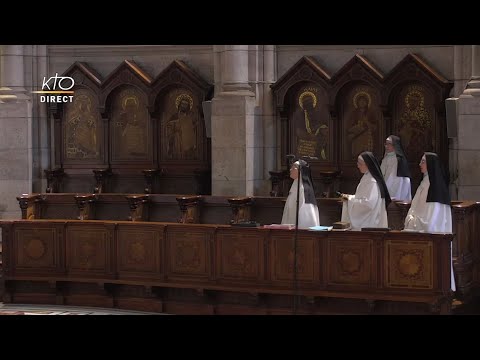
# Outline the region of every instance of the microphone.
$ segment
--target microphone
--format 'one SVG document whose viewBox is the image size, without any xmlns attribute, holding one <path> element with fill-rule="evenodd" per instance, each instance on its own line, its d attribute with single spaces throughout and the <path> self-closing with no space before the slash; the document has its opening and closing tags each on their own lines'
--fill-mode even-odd
<svg viewBox="0 0 480 360">
<path fill-rule="evenodd" d="M 288 166 L 292 166 L 291 165 L 294 161 L 296 157 L 294 154 L 288 154 L 287 156 L 286 154 L 287 162 Z"/>
<path fill-rule="evenodd" d="M 318 160 L 318 157 L 308 156 L 302 156 L 302 159 L 307 160 Z"/>
</svg>

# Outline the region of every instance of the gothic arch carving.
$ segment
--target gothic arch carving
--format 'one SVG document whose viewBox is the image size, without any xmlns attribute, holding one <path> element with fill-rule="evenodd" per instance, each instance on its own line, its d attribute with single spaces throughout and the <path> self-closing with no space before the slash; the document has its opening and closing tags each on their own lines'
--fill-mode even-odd
<svg viewBox="0 0 480 360">
<path fill-rule="evenodd" d="M 291 153 L 301 156 L 313 156 L 318 158 L 314 170 L 330 168 L 335 163 L 334 142 L 336 127 L 331 117 L 331 106 L 329 101 L 330 81 L 330 76 L 317 62 L 313 57 L 303 57 L 275 83 L 271 86 L 274 97 L 277 121 L 280 126 L 281 146 L 281 158 L 278 163 L 284 168 L 288 165 L 285 155 Z"/>
<path fill-rule="evenodd" d="M 128 60 L 124 60 L 116 69 L 112 71 L 102 83 L 102 90 L 100 100 L 100 105 L 102 110 L 105 110 L 106 102 L 112 91 L 114 91 L 117 87 L 128 84 L 136 87 L 146 94 L 150 93 L 150 86 L 152 82 L 151 76 L 141 69 L 134 61 Z"/>
<path fill-rule="evenodd" d="M 98 100 L 100 92 L 101 77 L 85 63 L 75 61 L 61 76 L 73 78 L 74 82 L 72 103 L 48 103 L 55 120 L 55 162 L 57 167 L 72 168 L 93 167 L 102 166 L 108 162 L 107 155 L 104 138 L 106 134 L 100 112 Z"/>
<path fill-rule="evenodd" d="M 152 90 L 149 97 L 149 103 L 152 104 L 153 111 L 152 116 L 156 119 L 158 136 L 162 140 L 157 149 L 157 154 L 161 168 L 169 168 L 178 161 L 183 161 L 185 166 L 198 170 L 210 168 L 209 143 L 206 132 L 205 122 L 202 105 L 204 101 L 209 100 L 212 86 L 208 83 L 183 62 L 179 60 L 175 60 L 155 78 L 152 84 Z"/>
<path fill-rule="evenodd" d="M 337 99 L 339 91 L 348 84 L 354 82 L 360 82 L 375 88 L 380 89 L 383 84 L 384 76 L 382 72 L 364 56 L 355 53 L 355 56 L 350 60 L 339 70 L 335 73 L 331 80 L 332 84 L 331 99 L 333 104 Z"/>
<path fill-rule="evenodd" d="M 424 151 L 432 151 L 438 153 L 447 170 L 449 161 L 448 140 L 446 128 L 445 100 L 454 84 L 445 78 L 429 65 L 417 54 L 408 54 L 402 61 L 395 66 L 385 79 L 385 95 L 390 115 L 388 126 L 389 131 L 401 136 L 410 165 L 413 179 L 413 188 L 416 189 L 421 179 L 421 175 L 418 164 Z"/>
<path fill-rule="evenodd" d="M 367 59 L 363 56 L 357 54 L 346 63 L 332 78 L 331 100 L 335 105 L 335 117 L 338 123 L 338 133 L 336 150 L 338 162 L 338 167 L 342 172 L 342 188 L 353 192 L 360 177 L 356 164 L 358 155 L 364 151 L 371 151 L 379 158 L 383 153 L 383 138 L 385 131 L 383 113 L 384 105 L 382 96 L 384 75 Z"/>
<path fill-rule="evenodd" d="M 50 111 L 55 119 L 55 143 L 56 165 L 64 168 L 70 182 L 65 191 L 91 192 L 95 184 L 92 170 L 114 174 L 109 192 L 144 192 L 144 176 L 153 173 L 161 174 L 162 182 L 155 191 L 167 193 L 209 193 L 210 171 L 210 139 L 206 139 L 205 124 L 202 103 L 212 97 L 213 87 L 181 61 L 175 60 L 154 79 L 133 61 L 125 60 L 103 80 L 98 74 L 85 63 L 75 63 L 62 75 L 73 77 L 75 82 L 75 98 L 72 105 L 49 104 Z M 173 159 L 167 164 L 159 160 L 164 139 L 156 120 L 165 118 L 165 100 L 168 95 L 174 96 L 173 105 L 176 111 L 182 102 L 177 100 L 182 93 L 172 95 L 172 91 L 186 92 L 182 98 L 190 107 L 189 97 L 195 114 L 196 129 L 195 156 L 186 156 Z M 82 115 L 81 121 L 75 121 L 78 116 L 77 112 L 87 109 L 91 113 Z M 72 139 L 81 139 L 72 144 Z M 76 107 L 78 111 L 71 111 Z M 78 122 L 81 126 L 75 127 Z"/>
</svg>

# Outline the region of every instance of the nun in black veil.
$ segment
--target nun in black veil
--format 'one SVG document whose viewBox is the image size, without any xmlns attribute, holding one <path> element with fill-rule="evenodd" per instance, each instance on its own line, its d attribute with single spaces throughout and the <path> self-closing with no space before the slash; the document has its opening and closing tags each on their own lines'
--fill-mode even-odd
<svg viewBox="0 0 480 360">
<path fill-rule="evenodd" d="M 386 209 L 391 201 L 389 193 L 386 185 L 378 162 L 371 152 L 362 152 L 358 157 L 357 162 L 357 166 L 359 170 L 363 175 L 358 185 L 354 195 L 344 194 L 341 195 L 343 201 L 342 216 L 341 221 L 351 223 L 351 230 L 360 230 L 367 227 L 382 228 L 387 228 L 388 224 L 387 213 Z"/>
<path fill-rule="evenodd" d="M 290 169 L 290 177 L 294 180 L 289 192 L 284 209 L 281 223 L 284 224 L 296 225 L 296 213 L 297 191 L 298 184 L 300 184 L 299 199 L 299 212 L 298 227 L 304 229 L 320 225 L 319 217 L 319 213 L 314 190 L 310 167 L 306 161 L 302 160 L 299 160 L 294 163 Z M 301 169 L 299 173 L 299 168 Z"/>
<path fill-rule="evenodd" d="M 385 154 L 381 164 L 381 169 L 390 195 L 392 199 L 407 201 L 411 201 L 411 176 L 408 162 L 400 138 L 394 135 L 390 135 L 385 142 Z"/>
<path fill-rule="evenodd" d="M 423 177 L 412 201 L 411 206 L 405 220 L 404 231 L 416 231 L 432 233 L 436 232 L 445 233 L 452 233 L 452 224 L 451 201 L 448 187 L 449 181 L 447 174 L 437 154 L 430 152 L 425 152 L 419 164 Z M 456 289 L 452 263 L 451 268 L 451 290 L 456 291 Z"/>
</svg>

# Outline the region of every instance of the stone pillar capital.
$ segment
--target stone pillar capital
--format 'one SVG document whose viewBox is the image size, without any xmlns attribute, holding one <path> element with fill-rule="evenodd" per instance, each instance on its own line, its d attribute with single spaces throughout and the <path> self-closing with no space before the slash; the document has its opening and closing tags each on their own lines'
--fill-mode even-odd
<svg viewBox="0 0 480 360">
<path fill-rule="evenodd" d="M 463 93 L 465 95 L 480 96 L 480 45 L 472 45 L 472 75 L 470 80 L 467 84 L 467 86 Z"/>
<path fill-rule="evenodd" d="M 242 92 L 241 95 L 248 96 L 252 96 L 254 95 L 248 81 L 249 70 L 248 61 L 248 45 L 225 45 L 224 54 L 223 92 L 233 93 L 234 92 Z"/>
<path fill-rule="evenodd" d="M 3 45 L 0 50 L 0 102 L 13 102 L 29 100 L 30 99 L 26 94 L 24 79 L 24 45 Z"/>
</svg>

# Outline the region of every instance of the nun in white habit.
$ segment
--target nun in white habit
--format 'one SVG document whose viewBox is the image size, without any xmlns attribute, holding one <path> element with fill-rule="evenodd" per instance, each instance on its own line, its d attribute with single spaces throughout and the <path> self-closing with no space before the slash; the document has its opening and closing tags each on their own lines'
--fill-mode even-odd
<svg viewBox="0 0 480 360">
<path fill-rule="evenodd" d="M 360 230 L 367 227 L 388 228 L 388 221 L 386 209 L 391 200 L 382 174 L 378 162 L 371 152 L 364 152 L 358 157 L 357 166 L 360 172 L 364 174 L 358 185 L 354 195 L 344 194 L 341 195 L 343 201 L 342 216 L 341 221 L 351 223 L 351 230 Z"/>
<path fill-rule="evenodd" d="M 406 158 L 404 150 L 399 137 L 391 134 L 386 140 L 385 145 L 385 154 L 381 164 L 381 170 L 384 177 L 387 188 L 392 199 L 407 201 L 411 201 L 411 176 L 408 162 Z"/>
<path fill-rule="evenodd" d="M 298 228 L 306 229 L 307 228 L 320 225 L 319 217 L 319 213 L 314 191 L 313 182 L 311 176 L 311 172 L 308 163 L 303 160 L 299 160 L 294 163 L 290 169 L 290 177 L 294 180 L 289 192 L 284 209 L 282 220 L 281 224 L 287 224 L 296 225 L 296 219 L 297 193 L 298 184 L 300 184 L 299 195 L 299 209 Z M 301 170 L 299 171 L 299 166 Z"/>
<path fill-rule="evenodd" d="M 416 192 L 405 220 L 404 230 L 429 232 L 430 233 L 452 233 L 452 224 L 451 201 L 448 186 L 449 179 L 448 179 L 438 156 L 436 153 L 426 152 L 422 158 L 419 165 L 423 174 L 423 178 Z M 456 291 L 456 289 L 452 263 L 451 274 L 451 290 Z"/>
</svg>

